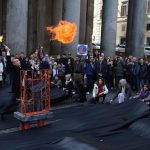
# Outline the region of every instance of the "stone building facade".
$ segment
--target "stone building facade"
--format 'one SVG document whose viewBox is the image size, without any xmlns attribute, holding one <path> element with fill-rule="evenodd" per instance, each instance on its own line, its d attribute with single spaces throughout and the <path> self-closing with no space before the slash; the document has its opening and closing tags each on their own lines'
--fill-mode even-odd
<svg viewBox="0 0 150 150">
<path fill-rule="evenodd" d="M 0 0 L 0 35 L 3 35 L 6 43 L 12 50 L 14 54 L 15 53 L 24 52 L 29 54 L 37 49 L 42 45 L 46 51 L 50 54 L 57 55 L 55 54 L 71 53 L 72 55 L 76 55 L 76 48 L 78 44 L 87 44 L 91 47 L 92 39 L 91 37 L 93 29 L 93 22 L 94 0 Z M 47 32 L 45 27 L 55 25 L 61 20 L 65 20 L 76 23 L 78 30 L 75 38 L 73 43 L 66 45 L 61 44 L 57 41 L 50 41 L 50 36 Z"/>
<path fill-rule="evenodd" d="M 145 44 L 150 45 L 150 14 L 149 16 L 150 10 L 150 0 L 114 0 L 110 2 L 109 0 L 95 0 L 94 2 L 95 6 L 94 15 L 94 21 L 93 38 L 93 42 L 100 43 L 101 43 L 101 48 L 107 56 L 113 55 L 114 57 L 115 53 L 115 49 L 116 45 L 120 44 L 124 44 L 126 41 L 126 55 L 134 55 L 138 57 L 139 57 L 143 56 L 144 52 L 144 48 Z"/>
<path fill-rule="evenodd" d="M 126 38 L 127 24 L 128 8 L 129 2 L 128 0 L 124 1 L 126 0 L 122 1 L 124 0 L 119 0 L 118 9 L 117 27 L 117 39 L 116 43 L 118 44 L 122 44 L 126 42 Z M 149 47 L 150 45 L 150 0 L 147 0 L 147 7 L 145 11 L 146 15 L 146 22 L 145 33 L 145 37 L 144 44 L 148 45 Z"/>
<path fill-rule="evenodd" d="M 127 22 L 128 11 L 128 7 L 129 1 L 127 0 L 119 0 L 118 3 L 118 8 L 117 25 L 117 32 L 116 41 L 116 45 L 120 44 L 124 44 L 126 40 Z M 96 43 L 100 43 L 101 39 L 101 34 L 102 16 L 102 7 L 103 3 L 102 0 L 95 0 L 94 5 L 94 14 L 93 27 L 94 25 L 93 32 L 92 41 Z M 146 20 L 145 37 L 145 45 L 146 45 L 150 46 L 150 0 L 147 0 Z"/>
</svg>

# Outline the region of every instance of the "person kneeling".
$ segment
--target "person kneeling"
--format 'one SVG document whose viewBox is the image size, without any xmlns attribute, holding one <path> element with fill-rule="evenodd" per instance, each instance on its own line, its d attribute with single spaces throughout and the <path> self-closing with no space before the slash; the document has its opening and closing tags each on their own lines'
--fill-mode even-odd
<svg viewBox="0 0 150 150">
<path fill-rule="evenodd" d="M 105 101 L 106 94 L 108 94 L 108 89 L 104 82 L 105 81 L 101 78 L 99 78 L 97 82 L 94 84 L 93 93 L 92 97 L 93 97 L 92 101 L 95 103 L 100 101 L 98 100 L 102 97 L 103 98 L 102 103 Z"/>
</svg>

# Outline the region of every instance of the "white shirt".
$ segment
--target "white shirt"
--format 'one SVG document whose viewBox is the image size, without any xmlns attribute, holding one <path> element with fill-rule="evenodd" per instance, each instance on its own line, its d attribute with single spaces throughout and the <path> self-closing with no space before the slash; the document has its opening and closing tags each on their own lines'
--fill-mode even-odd
<svg viewBox="0 0 150 150">
<path fill-rule="evenodd" d="M 4 67 L 2 62 L 0 62 L 0 74 L 1 76 L 4 70 Z"/>
<path fill-rule="evenodd" d="M 58 76 L 58 69 L 54 69 L 53 67 L 53 76 L 54 78 L 57 74 Z"/>
</svg>

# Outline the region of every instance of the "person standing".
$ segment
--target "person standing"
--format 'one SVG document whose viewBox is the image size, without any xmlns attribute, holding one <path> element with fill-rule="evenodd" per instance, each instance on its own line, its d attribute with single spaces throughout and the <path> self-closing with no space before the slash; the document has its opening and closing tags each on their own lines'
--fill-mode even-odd
<svg viewBox="0 0 150 150">
<path fill-rule="evenodd" d="M 138 92 L 140 88 L 139 83 L 139 75 L 140 67 L 137 61 L 137 58 L 135 57 L 133 57 L 132 62 L 133 63 L 131 71 L 132 81 L 131 83 L 133 84 L 131 84 L 133 89 L 137 92 Z"/>
<path fill-rule="evenodd" d="M 84 70 L 84 63 L 78 58 L 80 57 L 76 57 L 76 60 L 74 62 L 74 74 L 75 72 L 74 76 L 75 76 L 79 74 L 79 75 L 83 74 Z"/>
<path fill-rule="evenodd" d="M 0 56 L 0 88 L 2 88 L 3 77 L 3 73 L 4 69 L 2 61 L 2 56 Z"/>
<path fill-rule="evenodd" d="M 109 90 L 114 89 L 114 71 L 115 73 L 114 68 L 114 64 L 113 60 L 110 60 L 108 63 L 108 68 L 107 81 L 107 85 Z"/>
<path fill-rule="evenodd" d="M 124 75 L 124 71 L 125 63 L 122 57 L 118 57 L 116 61 L 114 67 L 115 65 L 115 80 L 117 90 L 118 88 L 119 82 L 122 78 L 123 80 Z"/>
<path fill-rule="evenodd" d="M 104 58 L 100 56 L 99 59 L 99 61 L 97 61 L 95 67 L 96 65 L 96 69 L 97 77 L 101 77 L 105 79 L 106 79 L 107 73 L 107 63 L 104 59 Z"/>
<path fill-rule="evenodd" d="M 20 98 L 20 78 L 21 64 L 20 60 L 15 58 L 15 60 L 14 58 L 12 64 L 13 62 L 13 71 L 12 75 L 13 73 L 12 86 L 12 91 L 15 95 L 15 98 L 18 99 Z"/>
<path fill-rule="evenodd" d="M 43 46 L 41 46 L 40 49 L 39 49 L 37 54 L 39 59 L 42 60 L 45 56 L 44 49 L 43 51 Z"/>
<path fill-rule="evenodd" d="M 84 69 L 85 70 L 85 74 L 87 79 L 86 82 L 87 88 L 87 92 L 91 92 L 93 88 L 94 84 L 95 74 L 95 67 L 89 59 L 87 59 L 86 62 Z"/>
<path fill-rule="evenodd" d="M 141 60 L 140 58 L 140 68 L 139 72 L 140 86 L 141 90 L 142 89 L 144 85 L 145 83 L 146 85 L 147 79 L 147 75 L 148 71 L 147 66 L 142 58 Z"/>
</svg>

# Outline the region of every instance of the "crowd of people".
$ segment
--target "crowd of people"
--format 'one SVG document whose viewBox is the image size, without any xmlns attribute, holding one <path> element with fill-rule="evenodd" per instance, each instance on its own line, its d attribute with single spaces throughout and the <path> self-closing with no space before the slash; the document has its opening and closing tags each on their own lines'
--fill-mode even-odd
<svg viewBox="0 0 150 150">
<path fill-rule="evenodd" d="M 103 97 L 103 103 L 108 92 L 108 91 L 115 90 L 119 91 L 116 95 L 111 101 L 111 102 L 117 97 L 119 98 L 118 102 L 120 103 L 123 102 L 131 97 L 131 91 L 140 92 L 140 94 L 132 99 L 137 99 L 138 97 L 142 97 L 147 98 L 150 94 L 149 86 L 150 80 L 150 60 L 146 57 L 138 59 L 132 56 L 126 57 L 117 56 L 113 58 L 111 57 L 105 57 L 104 53 L 100 53 L 97 51 L 91 56 L 77 56 L 74 58 L 69 54 L 65 55 L 64 53 L 62 56 L 59 55 L 55 57 L 49 56 L 44 50 L 42 46 L 37 50 L 27 56 L 22 52 L 19 54 L 11 55 L 11 51 L 7 46 L 0 42 L 0 88 L 3 88 L 3 85 L 5 85 L 6 79 L 12 86 L 12 92 L 16 94 L 16 98 L 19 98 L 20 94 L 19 92 L 20 80 L 19 74 L 20 70 L 34 70 L 36 71 L 44 69 L 49 69 L 51 73 L 51 87 L 61 88 L 66 91 L 71 96 L 76 100 L 82 102 L 86 101 L 86 95 L 92 93 L 92 101 L 98 102 L 100 97 Z M 145 88 L 146 90 L 146 95 L 145 92 Z"/>
</svg>

